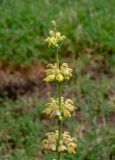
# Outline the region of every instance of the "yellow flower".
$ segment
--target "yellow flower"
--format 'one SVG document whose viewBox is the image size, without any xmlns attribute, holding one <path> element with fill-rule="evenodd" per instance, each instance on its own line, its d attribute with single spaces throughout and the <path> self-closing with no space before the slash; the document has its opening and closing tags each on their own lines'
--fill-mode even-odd
<svg viewBox="0 0 115 160">
<path fill-rule="evenodd" d="M 74 111 L 75 107 L 73 105 L 73 101 L 71 99 L 67 99 L 65 102 L 63 97 L 61 97 L 61 111 L 59 105 L 59 100 L 57 97 L 56 101 L 54 98 L 50 98 L 49 102 L 46 104 L 46 107 L 43 111 L 43 113 L 47 115 L 52 119 L 56 118 L 60 120 L 61 120 L 64 118 L 62 117 L 69 118 L 71 117 L 71 113 Z"/>
<path fill-rule="evenodd" d="M 73 147 L 67 147 L 68 153 L 71 154 L 76 154 L 75 149 L 74 151 Z"/>
<path fill-rule="evenodd" d="M 77 146 L 74 142 L 70 142 L 69 144 L 68 142 L 67 149 L 69 154 L 76 154 L 75 150 L 77 147 Z"/>
<path fill-rule="evenodd" d="M 53 27 L 54 25 L 54 30 L 50 30 L 49 33 L 50 37 L 47 37 L 45 40 L 45 42 L 47 42 L 49 46 L 55 47 L 59 47 L 60 43 L 62 43 L 64 41 L 65 37 L 66 36 L 61 35 L 61 33 L 57 31 L 57 26 L 55 21 L 52 21 Z"/>
<path fill-rule="evenodd" d="M 59 40 L 61 42 L 62 41 L 63 42 L 65 38 L 65 36 L 62 36 L 60 32 L 56 32 L 55 36 L 58 42 Z"/>
<path fill-rule="evenodd" d="M 54 37 L 49 37 L 44 40 L 48 43 L 49 46 L 56 46 L 57 44 L 57 39 Z"/>
<path fill-rule="evenodd" d="M 55 77 L 54 75 L 50 75 L 43 79 L 44 81 L 49 82 L 54 81 Z"/>
<path fill-rule="evenodd" d="M 60 68 L 61 72 L 65 77 L 65 78 L 69 80 L 72 76 L 72 69 L 68 67 L 68 64 L 67 63 L 63 63 L 61 67 Z"/>
<path fill-rule="evenodd" d="M 58 148 L 59 153 L 60 152 L 63 152 L 64 150 L 68 150 L 67 149 L 64 145 L 60 145 Z"/>
<path fill-rule="evenodd" d="M 75 108 L 73 105 L 73 101 L 71 99 L 67 99 L 65 102 L 65 108 L 71 112 L 73 112 Z"/>
<path fill-rule="evenodd" d="M 63 112 L 65 118 L 70 118 L 71 116 L 70 112 L 68 110 L 64 109 Z"/>
<path fill-rule="evenodd" d="M 64 79 L 64 77 L 60 74 L 59 73 L 56 77 L 56 79 L 58 82 L 62 82 Z"/>
<path fill-rule="evenodd" d="M 41 149 L 46 150 L 50 149 L 49 148 L 49 141 L 46 139 L 45 138 L 42 142 L 42 146 Z"/>
<path fill-rule="evenodd" d="M 48 82 L 52 81 L 56 81 L 60 82 L 69 80 L 72 76 L 72 69 L 70 69 L 66 63 L 63 63 L 59 69 L 56 64 L 51 64 L 47 65 L 47 68 L 45 72 L 46 72 L 46 78 L 44 78 L 44 81 Z"/>
<path fill-rule="evenodd" d="M 70 136 L 68 132 L 64 132 L 61 137 L 61 140 L 59 142 L 58 152 L 62 152 L 66 151 L 70 154 L 76 154 L 76 150 L 77 146 L 76 142 L 76 138 Z M 50 132 L 46 134 L 46 138 L 42 141 L 42 147 L 40 147 L 44 150 L 56 151 L 58 138 L 59 134 L 59 131 L 57 130 L 54 132 Z"/>
<path fill-rule="evenodd" d="M 46 104 L 46 107 L 43 111 L 44 114 L 49 115 L 51 119 L 56 118 L 61 118 L 61 113 L 59 109 L 58 100 L 56 101 L 55 99 L 51 98 L 50 99 L 49 103 Z"/>
</svg>

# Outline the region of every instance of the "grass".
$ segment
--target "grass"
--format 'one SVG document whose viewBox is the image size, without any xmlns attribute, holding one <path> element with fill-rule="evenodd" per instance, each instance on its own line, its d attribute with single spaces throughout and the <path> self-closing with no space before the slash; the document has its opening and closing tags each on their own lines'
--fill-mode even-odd
<svg viewBox="0 0 115 160">
<path fill-rule="evenodd" d="M 32 156 L 37 156 L 37 155 L 39 152 L 39 147 L 40 141 L 39 137 L 41 137 L 43 133 L 43 127 L 41 123 L 40 122 L 39 116 L 40 114 L 40 109 L 42 109 L 42 108 L 43 102 L 39 100 L 40 104 L 38 109 L 38 104 L 36 105 L 36 109 L 34 109 L 34 106 L 31 106 L 31 100 L 26 100 L 22 98 L 13 102 L 11 100 L 7 99 L 2 100 L 2 107 L 3 107 L 0 111 L 1 116 L 0 121 L 1 130 L 0 139 L 1 139 L 0 144 L 0 155 L 1 159 L 7 159 L 16 160 L 21 159 L 25 160 L 28 159 L 32 159 Z"/>
<path fill-rule="evenodd" d="M 115 20 L 115 9 L 114 11 L 115 1 L 113 0 L 108 1 L 102 0 L 98 1 L 96 0 L 92 1 L 88 0 L 82 0 L 78 1 L 74 0 L 65 2 L 64 0 L 58 0 L 58 2 L 47 0 L 36 0 L 34 1 L 30 0 L 26 1 L 20 0 L 13 0 L 7 1 L 5 0 L 0 2 L 0 13 L 1 17 L 0 26 L 0 60 L 3 62 L 25 65 L 27 65 L 45 58 L 45 59 L 49 59 L 54 56 L 51 52 L 46 49 L 44 42 L 44 38 L 46 35 L 50 21 L 54 19 L 58 22 L 61 27 L 62 32 L 67 36 L 66 45 L 65 43 L 64 49 L 67 53 L 77 55 L 81 54 L 87 48 L 91 48 L 94 52 L 98 52 L 105 55 L 107 54 L 111 56 L 111 60 L 115 63 L 115 57 L 114 55 L 115 47 L 114 43 L 115 39 L 115 32 L 114 27 L 115 23 L 114 18 Z"/>
</svg>

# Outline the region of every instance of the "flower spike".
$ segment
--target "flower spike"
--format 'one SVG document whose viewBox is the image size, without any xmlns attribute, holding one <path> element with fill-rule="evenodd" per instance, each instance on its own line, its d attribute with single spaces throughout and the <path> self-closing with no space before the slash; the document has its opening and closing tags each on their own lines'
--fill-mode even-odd
<svg viewBox="0 0 115 160">
<path fill-rule="evenodd" d="M 75 108 L 72 100 L 70 99 L 63 100 L 65 99 L 62 96 L 62 84 L 70 80 L 72 76 L 72 69 L 70 68 L 69 67 L 67 63 L 60 64 L 58 53 L 61 46 L 61 45 L 65 39 L 65 35 L 64 37 L 58 30 L 58 27 L 55 21 L 53 19 L 52 23 L 53 29 L 52 28 L 49 32 L 49 36 L 44 40 L 49 44 L 47 45 L 56 49 L 56 63 L 47 65 L 47 69 L 45 71 L 46 76 L 45 77 L 43 80 L 46 82 L 53 82 L 57 85 L 58 91 L 58 96 L 56 99 L 52 98 L 51 97 L 49 101 L 46 105 L 42 113 L 48 116 L 52 119 L 56 119 L 58 128 L 55 132 L 50 132 L 46 133 L 45 139 L 42 142 L 41 149 L 43 150 L 47 150 L 52 151 L 57 153 L 57 158 L 53 159 L 54 160 L 61 160 L 61 153 L 64 152 L 68 153 L 69 154 L 76 154 L 77 144 L 77 140 L 75 137 L 71 137 L 68 132 L 62 132 L 62 123 L 65 118 L 71 118 L 72 114 L 75 110 Z"/>
</svg>

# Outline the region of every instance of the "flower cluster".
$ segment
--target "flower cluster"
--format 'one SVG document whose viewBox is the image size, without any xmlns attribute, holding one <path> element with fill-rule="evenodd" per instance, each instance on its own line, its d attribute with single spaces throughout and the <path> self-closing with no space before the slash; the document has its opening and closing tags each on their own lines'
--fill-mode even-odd
<svg viewBox="0 0 115 160">
<path fill-rule="evenodd" d="M 65 152 L 67 151 L 69 154 L 73 154 L 77 153 L 75 151 L 77 147 L 76 143 L 77 141 L 77 139 L 73 137 L 70 136 L 68 132 L 64 132 L 62 135 L 62 137 L 60 141 L 59 140 L 59 145 L 57 149 L 57 145 L 58 137 L 59 132 L 57 130 L 54 132 L 50 132 L 46 134 L 46 140 L 45 138 L 42 142 L 42 146 L 41 149 L 46 150 L 55 151 L 62 152 L 66 151 Z"/>
<path fill-rule="evenodd" d="M 44 81 L 49 82 L 56 81 L 60 83 L 60 82 L 67 81 L 72 77 L 72 69 L 68 67 L 68 64 L 67 63 L 63 63 L 60 67 L 60 70 L 57 65 L 58 64 L 49 64 L 48 63 L 47 68 L 45 72 L 46 72 L 46 78 L 45 76 Z"/>
<path fill-rule="evenodd" d="M 49 104 L 48 102 L 46 105 L 46 107 L 43 111 L 43 113 L 49 116 L 50 116 L 51 119 L 56 118 L 60 119 L 61 121 L 62 117 L 62 116 L 66 118 L 70 118 L 71 117 L 71 113 L 75 110 L 75 107 L 73 105 L 73 101 L 71 99 L 67 99 L 64 103 L 64 99 L 65 98 L 61 97 L 61 109 L 60 111 L 59 104 L 59 100 L 57 97 L 56 101 L 54 98 L 50 98 Z"/>
<path fill-rule="evenodd" d="M 58 31 L 57 30 L 57 26 L 55 21 L 52 21 L 53 27 L 54 25 L 54 30 L 50 30 L 49 33 L 50 37 L 48 37 L 44 40 L 48 43 L 49 46 L 55 47 L 59 47 L 59 43 L 60 44 L 64 41 L 65 37 L 66 36 L 60 35 L 62 34 Z"/>
</svg>

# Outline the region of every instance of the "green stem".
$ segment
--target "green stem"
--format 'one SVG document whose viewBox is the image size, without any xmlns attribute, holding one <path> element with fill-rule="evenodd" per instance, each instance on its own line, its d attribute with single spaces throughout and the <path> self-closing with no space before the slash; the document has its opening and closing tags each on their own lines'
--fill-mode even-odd
<svg viewBox="0 0 115 160">
<path fill-rule="evenodd" d="M 61 158 L 61 154 L 62 153 L 58 152 L 58 148 L 60 144 L 59 144 L 61 139 L 62 131 L 62 120 L 58 120 L 58 130 L 59 134 L 58 135 L 57 148 L 57 160 L 60 160 Z M 58 97 L 59 103 L 59 107 L 60 113 L 62 111 L 61 104 L 61 87 L 62 87 L 60 83 L 59 82 L 57 86 L 58 90 Z M 58 53 L 59 49 L 57 48 L 56 58 L 56 62 L 58 69 L 59 67 L 60 64 L 59 63 L 59 57 Z"/>
<path fill-rule="evenodd" d="M 58 135 L 57 148 L 57 160 L 60 160 L 61 156 L 61 154 L 62 153 L 58 152 L 58 148 L 60 144 L 59 144 L 61 139 L 62 131 L 62 120 L 58 120 L 58 130 L 59 134 Z M 59 103 L 59 107 L 60 113 L 62 109 L 61 106 L 61 84 L 58 84 L 58 93 Z"/>
<path fill-rule="evenodd" d="M 58 121 L 59 130 L 59 134 L 58 141 L 57 148 L 58 150 L 60 139 L 61 141 L 61 137 L 62 127 L 62 121 Z M 57 160 L 61 160 L 61 152 L 58 152 L 57 150 Z"/>
<path fill-rule="evenodd" d="M 59 54 L 58 53 L 59 49 L 57 47 L 56 59 L 57 66 L 59 69 Z"/>
</svg>

